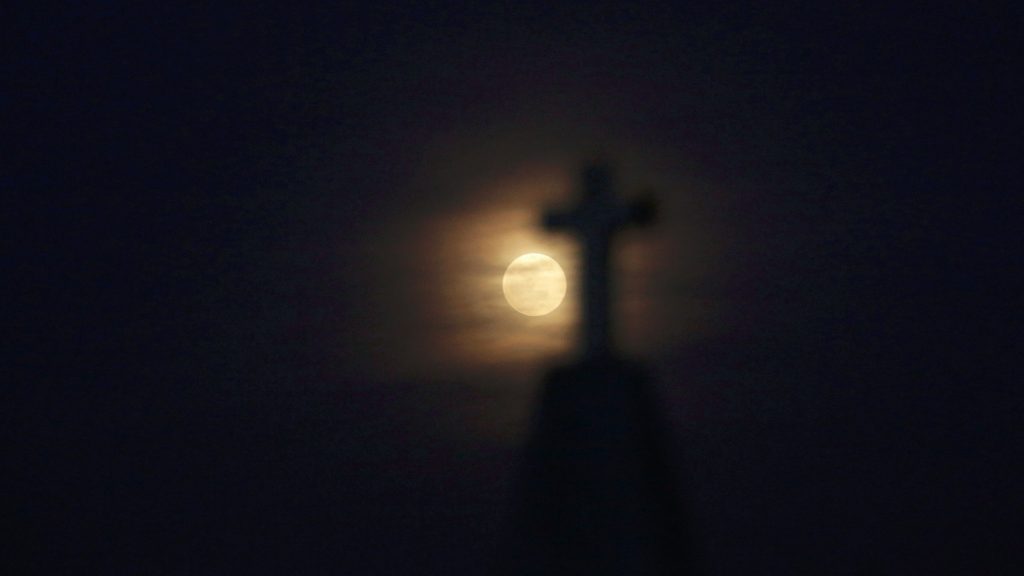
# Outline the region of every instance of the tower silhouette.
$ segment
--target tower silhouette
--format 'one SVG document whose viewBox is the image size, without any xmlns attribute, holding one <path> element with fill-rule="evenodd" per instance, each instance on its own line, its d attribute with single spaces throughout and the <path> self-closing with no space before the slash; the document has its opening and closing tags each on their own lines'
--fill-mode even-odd
<svg viewBox="0 0 1024 576">
<path fill-rule="evenodd" d="M 506 567 L 518 574 L 652 575 L 689 573 L 693 567 L 693 550 L 666 433 L 653 399 L 651 378 L 639 364 L 619 358 L 614 352 L 609 259 L 614 234 L 624 226 L 649 224 L 654 216 L 653 200 L 622 203 L 614 197 L 611 167 L 599 162 L 584 169 L 582 184 L 583 201 L 571 211 L 547 213 L 543 223 L 550 229 L 575 231 L 583 241 L 581 352 L 578 361 L 547 373 L 534 416 L 534 426 L 524 451 L 512 520 L 512 558 Z"/>
</svg>

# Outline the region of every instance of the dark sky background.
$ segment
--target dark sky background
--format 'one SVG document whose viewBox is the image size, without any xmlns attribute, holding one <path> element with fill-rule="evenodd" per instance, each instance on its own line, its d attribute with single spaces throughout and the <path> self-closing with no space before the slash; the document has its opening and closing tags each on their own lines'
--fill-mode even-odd
<svg viewBox="0 0 1024 576">
<path fill-rule="evenodd" d="M 284 7 L 58 6 L 6 12 L 3 44 L 4 208 L 4 515 L 18 530 L 5 544 L 16 574 L 61 567 L 108 573 L 485 573 L 498 554 L 517 453 L 543 366 L 571 357 L 573 308 L 567 304 L 557 325 L 523 324 L 485 289 L 508 262 L 500 246 L 514 212 L 520 232 L 547 207 L 572 201 L 572 180 L 584 160 L 599 152 L 620 163 L 624 194 L 651 184 L 665 206 L 659 224 L 623 258 L 623 347 L 656 372 L 708 573 L 1006 573 L 1021 566 L 1024 500 L 1021 495 L 1021 207 L 1020 8 L 1007 5 L 871 9 L 857 2 L 703 7 L 596 3 L 583 10 L 557 3 L 424 6 Z M 492 342 L 496 334 L 541 339 Z"/>
</svg>

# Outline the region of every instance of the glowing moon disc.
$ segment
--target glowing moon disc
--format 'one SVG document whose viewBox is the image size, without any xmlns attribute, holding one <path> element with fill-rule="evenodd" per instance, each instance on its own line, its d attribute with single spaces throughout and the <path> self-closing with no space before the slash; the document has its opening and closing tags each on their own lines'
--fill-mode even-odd
<svg viewBox="0 0 1024 576">
<path fill-rule="evenodd" d="M 562 268 L 554 259 L 540 253 L 529 253 L 518 257 L 508 266 L 503 278 L 503 291 L 506 299 L 515 310 L 527 316 L 539 316 L 548 314 L 560 305 L 566 295 L 566 277 Z"/>
</svg>

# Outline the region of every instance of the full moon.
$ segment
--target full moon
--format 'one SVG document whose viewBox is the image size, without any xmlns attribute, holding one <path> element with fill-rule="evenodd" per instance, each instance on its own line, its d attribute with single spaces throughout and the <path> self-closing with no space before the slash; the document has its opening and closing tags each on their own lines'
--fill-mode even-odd
<svg viewBox="0 0 1024 576">
<path fill-rule="evenodd" d="M 562 302 L 566 293 L 566 277 L 562 268 L 554 259 L 540 253 L 529 253 L 517 257 L 506 269 L 503 279 L 503 291 L 506 299 L 515 310 L 527 316 L 542 316 L 554 311 Z"/>
</svg>

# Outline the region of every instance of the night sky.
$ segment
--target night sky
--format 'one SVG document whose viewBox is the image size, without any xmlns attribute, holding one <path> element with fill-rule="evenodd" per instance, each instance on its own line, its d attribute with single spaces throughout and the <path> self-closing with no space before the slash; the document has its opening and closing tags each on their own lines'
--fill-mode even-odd
<svg viewBox="0 0 1024 576">
<path fill-rule="evenodd" d="M 706 574 L 1006 574 L 1024 565 L 1022 334 L 1021 189 L 1020 7 L 966 4 L 954 9 L 871 8 L 856 2 L 694 8 L 596 2 L 583 9 L 553 2 L 434 7 L 344 2 L 319 8 L 70 5 L 7 10 L 3 43 L 3 346 L 4 516 L 17 532 L 3 544 L 10 573 L 104 573 L 481 574 L 500 561 L 509 494 L 543 370 L 574 358 L 579 303 L 572 297 L 550 317 L 521 317 L 503 301 L 500 273 L 519 253 L 546 252 L 563 263 L 574 292 L 578 245 L 539 226 L 545 209 L 572 206 L 583 162 L 606 157 L 616 169 L 622 198 L 652 189 L 662 208 L 654 228 L 624 234 L 615 256 L 621 349 L 654 373 Z"/>
</svg>

